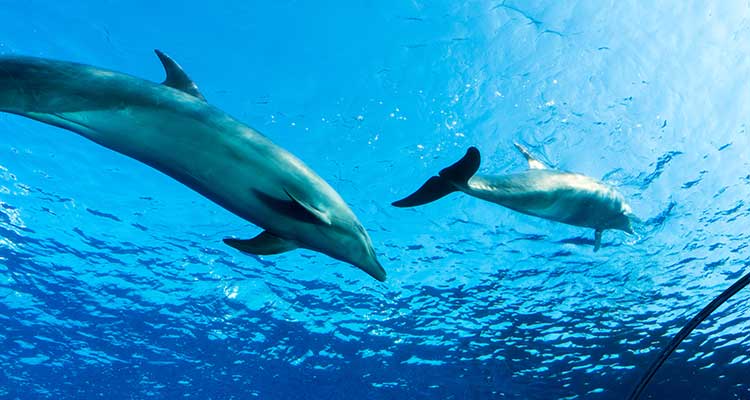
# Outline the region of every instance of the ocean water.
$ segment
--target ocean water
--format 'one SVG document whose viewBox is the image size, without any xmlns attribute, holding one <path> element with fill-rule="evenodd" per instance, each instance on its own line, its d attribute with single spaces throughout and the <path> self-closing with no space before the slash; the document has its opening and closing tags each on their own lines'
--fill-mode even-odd
<svg viewBox="0 0 750 400">
<path fill-rule="evenodd" d="M 165 50 L 194 78 L 208 101 L 255 128 L 306 162 L 340 193 L 368 229 L 389 279 L 384 284 L 328 256 L 302 250 L 262 258 L 244 255 L 221 243 L 225 236 L 251 237 L 261 231 L 155 170 L 63 130 L 9 114 L 0 114 L 0 398 L 19 399 L 422 399 L 620 399 L 626 397 L 660 349 L 701 308 L 748 270 L 750 167 L 750 4 L 746 1 L 419 1 L 101 1 L 0 0 L 0 53 L 77 61 L 161 82 L 164 73 L 152 49 Z M 592 252 L 593 231 L 526 216 L 458 193 L 417 209 L 399 209 L 389 206 L 476 145 L 483 153 L 482 173 L 504 174 L 525 169 L 524 159 L 512 148 L 517 140 L 553 167 L 598 177 L 622 191 L 640 220 L 634 236 L 606 230 L 601 251 Z M 644 397 L 658 399 L 750 399 L 750 290 L 744 290 L 702 324 L 659 371 Z"/>
</svg>

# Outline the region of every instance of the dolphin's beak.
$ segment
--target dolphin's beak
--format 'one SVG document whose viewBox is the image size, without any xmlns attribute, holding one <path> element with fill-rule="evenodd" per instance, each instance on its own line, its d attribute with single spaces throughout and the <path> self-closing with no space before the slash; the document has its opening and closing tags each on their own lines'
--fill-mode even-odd
<svg viewBox="0 0 750 400">
<path fill-rule="evenodd" d="M 627 223 L 626 229 L 622 229 L 627 233 L 632 235 L 636 234 L 635 233 L 632 227 L 632 223 L 629 219 Z"/>
<path fill-rule="evenodd" d="M 627 223 L 626 227 L 622 230 L 627 233 L 635 236 L 635 232 L 632 226 L 633 222 L 637 223 L 638 224 L 642 222 L 636 215 L 631 212 L 625 212 L 624 214 L 627 219 Z"/>
<path fill-rule="evenodd" d="M 375 257 L 371 257 L 371 262 L 366 265 L 358 265 L 358 267 L 371 276 L 380 282 L 384 282 L 386 279 L 386 275 L 387 275 L 385 270 L 378 261 Z"/>
</svg>

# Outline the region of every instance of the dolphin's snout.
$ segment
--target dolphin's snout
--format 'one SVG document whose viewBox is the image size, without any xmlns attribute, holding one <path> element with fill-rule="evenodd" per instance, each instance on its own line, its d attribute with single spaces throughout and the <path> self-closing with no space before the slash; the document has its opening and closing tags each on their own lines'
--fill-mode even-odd
<svg viewBox="0 0 750 400">
<path fill-rule="evenodd" d="M 358 267 L 377 280 L 381 282 L 385 282 L 387 274 L 385 270 L 375 257 L 373 255 L 367 265 L 358 265 Z"/>
</svg>

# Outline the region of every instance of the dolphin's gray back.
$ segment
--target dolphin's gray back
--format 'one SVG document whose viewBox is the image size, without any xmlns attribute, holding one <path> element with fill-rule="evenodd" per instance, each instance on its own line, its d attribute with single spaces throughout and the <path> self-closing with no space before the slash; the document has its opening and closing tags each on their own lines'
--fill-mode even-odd
<svg viewBox="0 0 750 400">
<path fill-rule="evenodd" d="M 198 108 L 189 105 L 200 100 L 174 89 L 126 74 L 77 63 L 29 57 L 0 57 L 0 109 L 9 112 L 27 112 L 48 113 L 75 112 L 85 110 L 111 109 L 128 105 L 155 106 L 181 108 L 183 112 Z"/>
</svg>

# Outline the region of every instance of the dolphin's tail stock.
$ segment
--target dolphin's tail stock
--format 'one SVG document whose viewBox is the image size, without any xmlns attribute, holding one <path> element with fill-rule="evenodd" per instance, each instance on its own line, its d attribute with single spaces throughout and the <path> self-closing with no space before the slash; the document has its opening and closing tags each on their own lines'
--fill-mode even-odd
<svg viewBox="0 0 750 400">
<path fill-rule="evenodd" d="M 392 203 L 393 206 L 400 207 L 411 207 L 430 203 L 458 190 L 463 186 L 467 185 L 470 178 L 475 174 L 479 167 L 480 163 L 480 151 L 475 147 L 470 147 L 464 156 L 457 162 L 439 172 L 438 176 L 433 176 L 415 192 L 407 197 Z"/>
</svg>

